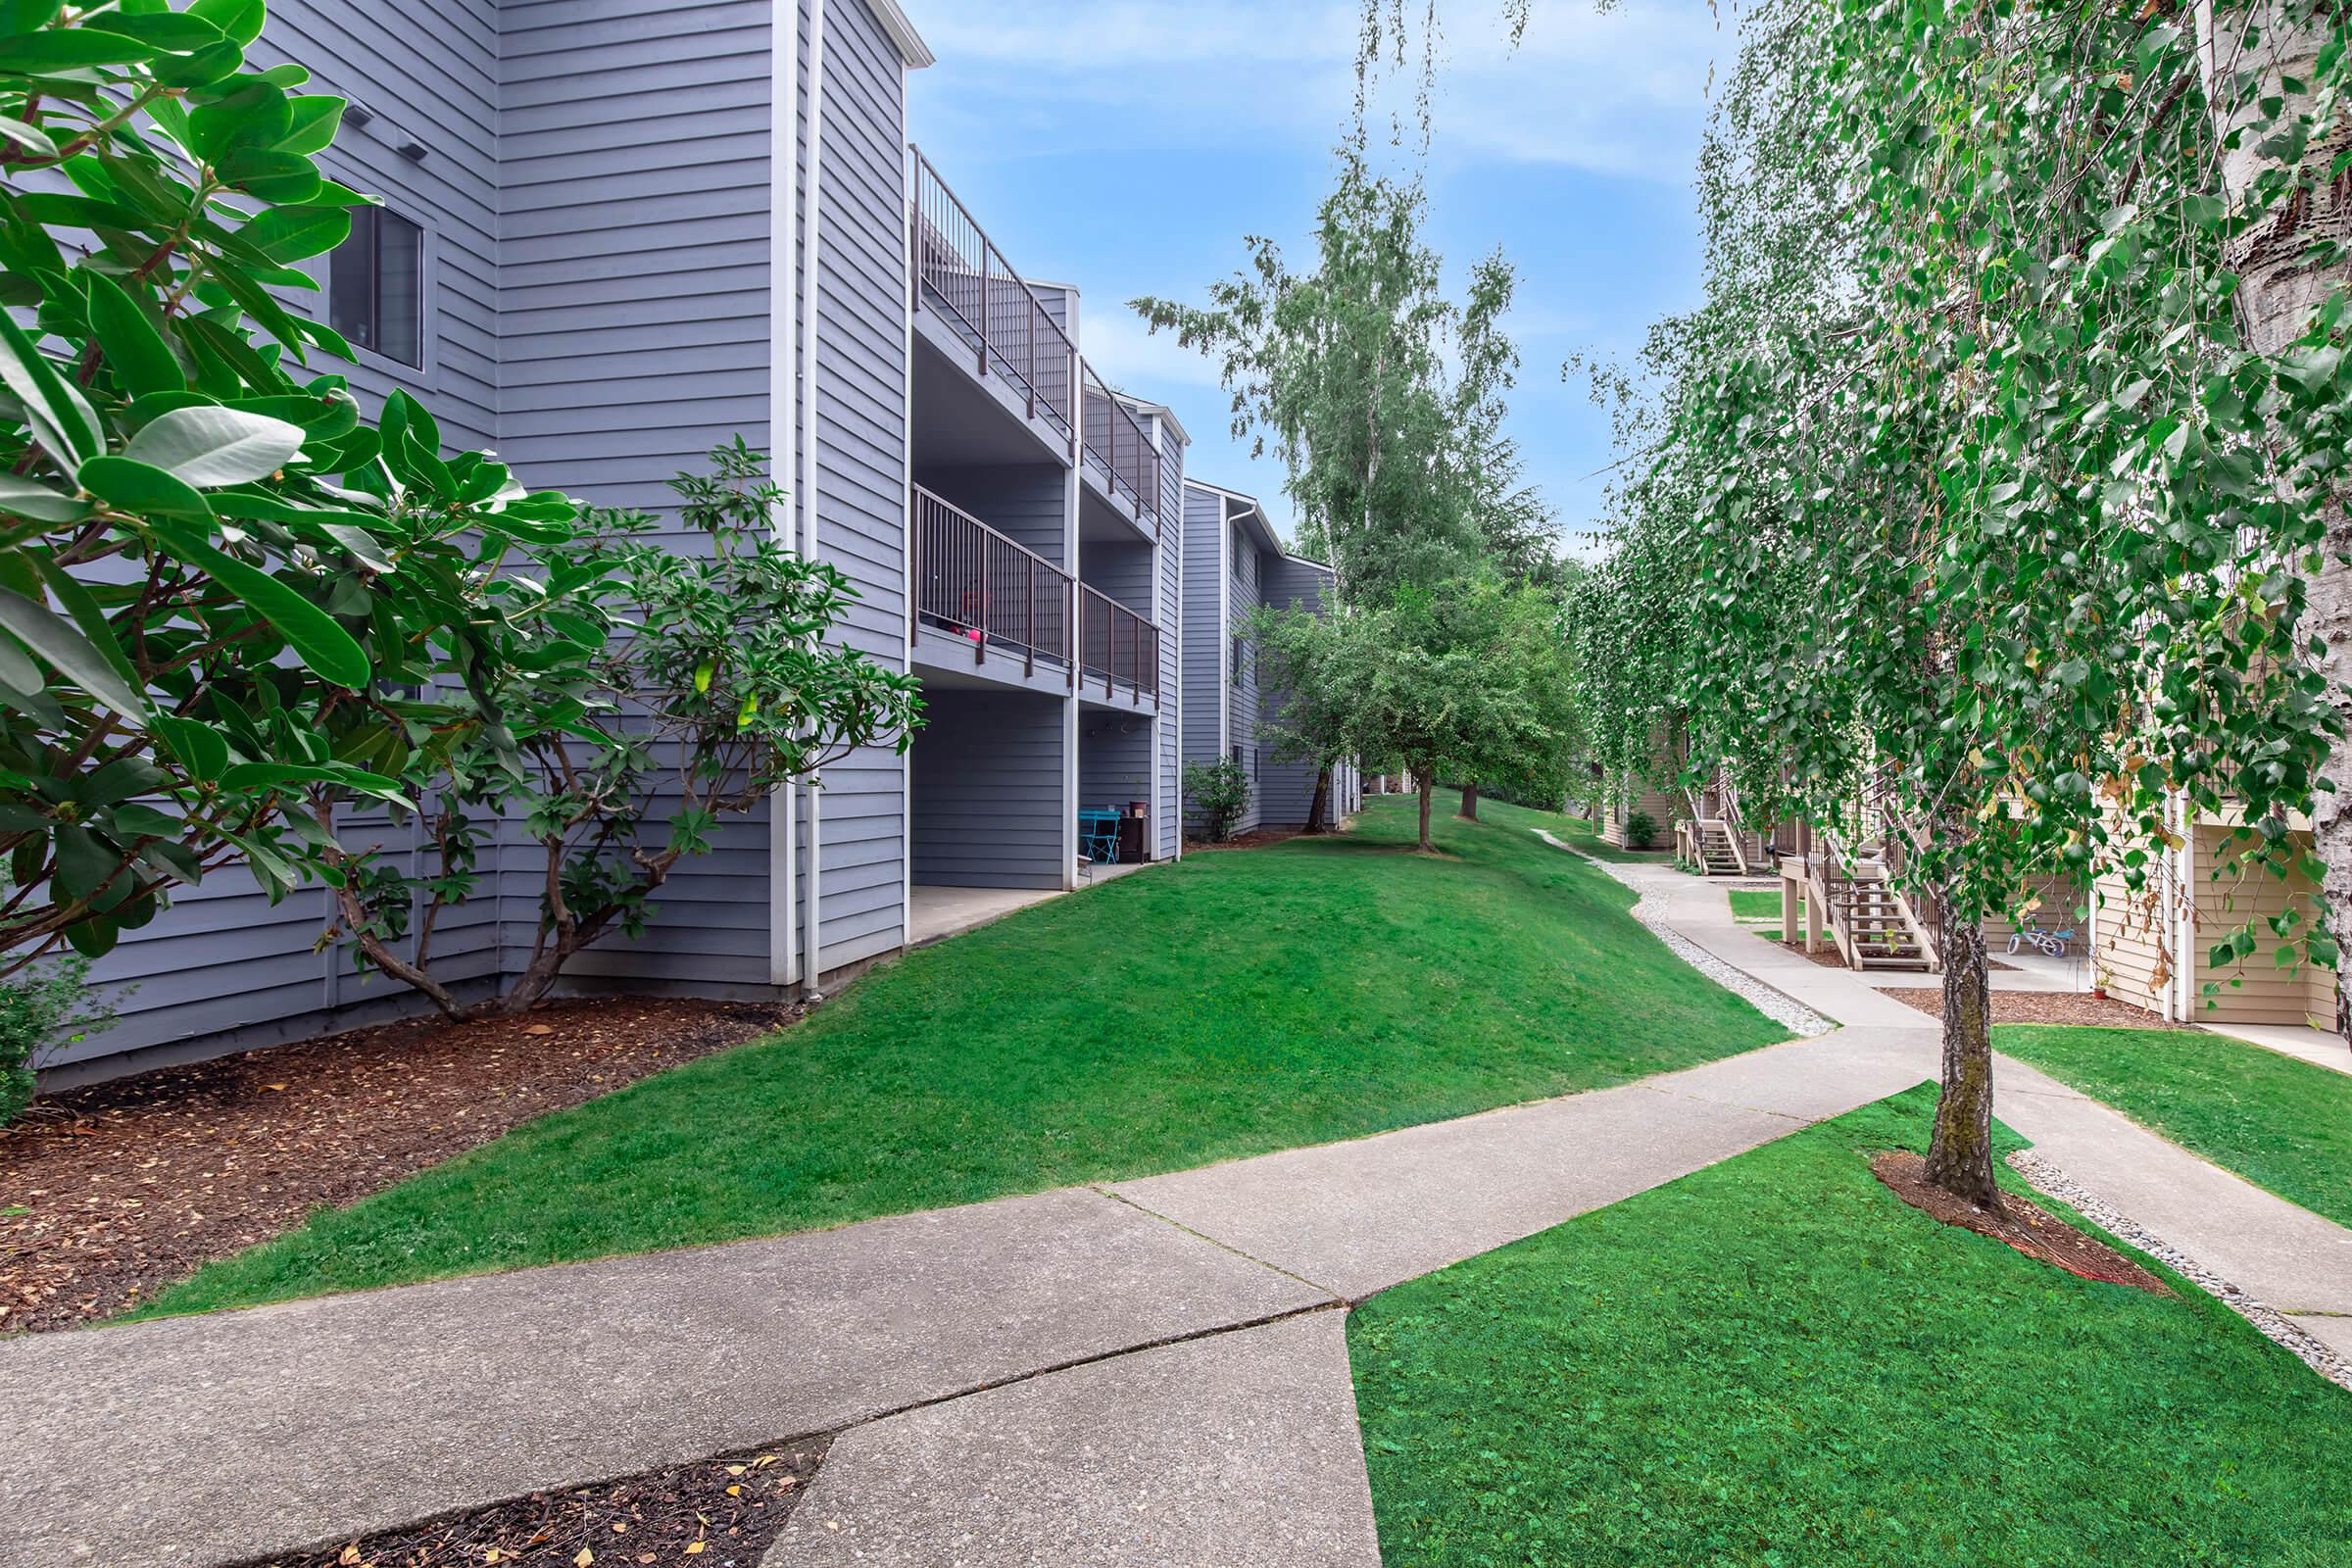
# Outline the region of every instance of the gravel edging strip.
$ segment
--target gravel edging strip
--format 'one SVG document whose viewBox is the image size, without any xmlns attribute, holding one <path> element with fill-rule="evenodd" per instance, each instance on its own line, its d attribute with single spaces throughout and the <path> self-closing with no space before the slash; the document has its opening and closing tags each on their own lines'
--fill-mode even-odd
<svg viewBox="0 0 2352 1568">
<path fill-rule="evenodd" d="M 2352 1391 L 2352 1362 L 2309 1334 L 2278 1311 L 2256 1298 L 2106 1204 L 2050 1161 L 2026 1150 L 2011 1153 L 2006 1161 L 2037 1191 L 2068 1205 L 2091 1222 L 2202 1288 L 2250 1323 L 2259 1333 L 2287 1349 L 2327 1380 Z"/>
<path fill-rule="evenodd" d="M 1659 938 L 1678 957 L 1722 986 L 1748 1001 L 1763 1013 L 1806 1039 L 1826 1035 L 1838 1027 L 1835 1022 L 1701 948 L 1644 909 L 1649 900 L 1642 885 L 1619 873 L 1615 866 L 1540 828 L 1533 831 L 1550 845 L 1579 857 L 1638 894 L 1638 902 L 1630 911 L 1636 919 Z"/>
</svg>

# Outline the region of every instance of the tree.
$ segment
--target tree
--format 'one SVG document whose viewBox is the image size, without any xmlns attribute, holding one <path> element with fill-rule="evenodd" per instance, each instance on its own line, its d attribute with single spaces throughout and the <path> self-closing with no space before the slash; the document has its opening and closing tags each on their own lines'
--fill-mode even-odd
<svg viewBox="0 0 2352 1568">
<path fill-rule="evenodd" d="M 1559 653 L 1556 622 L 1548 598 L 1533 588 L 1512 589 L 1492 571 L 1476 577 L 1450 579 L 1430 589 L 1399 588 L 1385 607 L 1349 610 L 1333 617 L 1322 666 L 1338 686 L 1337 702 L 1352 712 L 1350 752 L 1402 758 L 1418 788 L 1418 848 L 1434 854 L 1431 821 L 1433 793 L 1439 777 L 1475 778 L 1560 747 L 1560 735 L 1547 721 L 1548 698 L 1562 688 L 1553 677 Z"/>
<path fill-rule="evenodd" d="M 1151 297 L 1132 302 L 1153 331 L 1173 331 L 1181 343 L 1216 357 L 1232 402 L 1234 433 L 1254 436 L 1253 452 L 1271 440 L 1288 467 L 1287 491 L 1298 508 L 1300 548 L 1329 561 L 1342 602 L 1379 603 L 1400 585 L 1433 583 L 1468 568 L 1483 553 L 1482 521 L 1471 503 L 1500 474 L 1516 475 L 1494 429 L 1516 359 L 1497 325 L 1512 296 L 1512 270 L 1496 256 L 1475 268 L 1467 300 L 1458 306 L 1442 292 L 1440 260 L 1419 238 L 1427 201 L 1421 187 L 1374 172 L 1358 145 L 1339 150 L 1340 178 L 1318 212 L 1315 267 L 1296 271 L 1271 239 L 1249 238 L 1249 269 L 1211 286 L 1206 308 Z M 1448 351 L 1460 360 L 1457 371 L 1446 370 Z"/>
<path fill-rule="evenodd" d="M 568 643 L 522 587 L 572 544 L 578 510 L 565 496 L 530 492 L 487 454 L 445 455 L 425 411 L 398 395 L 369 425 L 341 377 L 313 368 L 312 352 L 349 361 L 349 344 L 279 301 L 316 284 L 295 266 L 339 244 L 364 197 L 321 176 L 314 160 L 334 138 L 344 100 L 301 92 L 303 68 L 241 69 L 264 21 L 261 4 L 203 2 L 181 12 L 148 0 L 70 12 L 40 0 L 0 8 L 0 289 L 12 316 L 0 323 L 0 841 L 12 881 L 0 901 L 0 973 L 12 973 L 63 941 L 94 956 L 153 917 L 174 889 L 236 862 L 272 898 L 332 868 L 333 831 L 298 808 L 308 788 L 401 803 L 401 783 L 463 748 L 505 745 L 495 690 L 507 660 L 527 655 L 549 669 Z"/>
<path fill-rule="evenodd" d="M 768 480 L 765 460 L 738 439 L 710 452 L 711 474 L 677 476 L 682 520 L 708 543 L 707 551 L 673 552 L 649 538 L 656 520 L 645 514 L 596 514 L 596 543 L 561 564 L 548 588 L 562 621 L 592 654 L 588 679 L 551 682 L 517 660 L 500 696 L 506 731 L 496 746 L 481 741 L 402 782 L 414 799 L 432 797 L 420 871 L 402 851 L 330 849 L 338 926 L 368 964 L 418 990 L 449 1015 L 521 1012 L 545 996 L 576 955 L 615 928 L 638 937 L 654 909 L 649 902 L 683 858 L 708 853 L 718 826 L 859 748 L 894 741 L 903 756 L 920 719 L 919 681 L 827 639 L 837 631 L 856 591 L 835 567 L 799 557 L 775 539 L 769 520 L 787 500 Z M 469 1005 L 434 974 L 430 947 L 437 917 L 474 892 L 485 852 L 502 827 L 515 824 L 539 854 L 541 898 L 530 958 L 501 995 Z M 350 797 L 331 780 L 313 789 L 311 811 L 323 827 Z"/>
<path fill-rule="evenodd" d="M 2352 195 L 2342 175 L 2352 131 L 2342 107 L 2348 70 L 2341 8 L 2309 0 L 2259 0 L 2231 7 L 2196 0 L 2194 11 L 2196 70 L 2218 148 L 2219 192 L 2230 218 L 2224 263 L 2235 280 L 2234 307 L 2248 348 L 2273 363 L 2297 366 L 2306 388 L 2328 355 L 2340 348 L 2343 292 L 2352 279 Z M 2337 934 L 2352 904 L 2352 516 L 2343 504 L 2339 478 L 2321 478 L 2322 546 L 2306 564 L 2309 631 L 2326 647 L 2323 664 L 2336 710 L 2338 738 L 2322 774 L 2326 784 L 2311 811 L 2331 927 Z M 2330 434 L 2343 439 L 2332 410 L 2307 407 L 2301 445 L 2315 456 Z M 2336 1031 L 2352 1045 L 2352 974 L 2337 964 Z"/>
<path fill-rule="evenodd" d="M 2135 883 L 2180 819 L 2242 809 L 2258 857 L 2289 862 L 2288 814 L 2308 807 L 2337 723 L 2310 653 L 2295 562 L 2318 544 L 2329 479 L 2310 433 L 2332 401 L 2334 361 L 2252 356 L 2237 344 L 2193 51 L 2178 28 L 2154 16 L 1967 9 L 1941 24 L 1854 2 L 1766 7 L 1756 14 L 1702 185 L 1711 239 L 1708 305 L 1652 341 L 1664 402 L 1623 522 L 1629 569 L 1685 609 L 1675 629 L 1687 669 L 1673 700 L 1691 714 L 1738 714 L 1740 746 L 1726 756 L 1752 802 L 1833 826 L 1863 810 L 1882 825 L 1893 877 L 1930 905 L 1944 939 L 1944 1064 L 1928 1177 L 1971 1201 L 1997 1207 L 1989 1140 L 1991 1065 L 1981 920 L 2016 907 L 2031 877 L 2115 868 Z M 2333 953 L 2315 932 L 2285 932 L 2325 960 Z"/>
</svg>

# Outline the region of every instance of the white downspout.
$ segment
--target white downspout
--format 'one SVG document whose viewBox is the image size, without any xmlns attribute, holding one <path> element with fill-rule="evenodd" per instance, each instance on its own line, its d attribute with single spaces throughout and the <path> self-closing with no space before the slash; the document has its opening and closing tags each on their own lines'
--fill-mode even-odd
<svg viewBox="0 0 2352 1568">
<path fill-rule="evenodd" d="M 902 621 L 905 635 L 902 672 L 913 676 L 916 634 L 913 609 L 918 589 L 913 568 L 913 532 L 915 521 L 912 495 L 914 322 L 912 303 L 921 285 L 914 267 L 914 192 L 908 149 L 907 97 L 902 73 L 901 115 L 898 143 L 902 178 L 908 180 L 902 205 L 903 232 L 899 253 L 908 264 L 903 326 L 903 398 L 902 456 L 904 467 L 901 566 L 904 598 Z M 913 808 L 911 746 L 901 759 L 901 946 L 912 946 L 912 830 Z"/>
<path fill-rule="evenodd" d="M 825 52 L 826 0 L 813 0 L 810 39 L 810 63 L 806 285 L 802 296 L 808 315 L 800 348 L 805 357 L 805 394 L 801 406 L 805 473 L 801 551 L 805 560 L 815 561 L 819 547 L 818 406 L 817 387 L 822 255 L 821 191 L 826 57 Z M 821 1000 L 821 778 L 812 776 L 808 782 L 807 822 L 808 867 L 805 883 L 803 995 L 809 1001 Z"/>
<path fill-rule="evenodd" d="M 771 124 L 771 257 L 769 272 L 770 318 L 781 337 L 770 357 L 769 383 L 771 464 L 785 494 L 781 514 L 771 521 L 778 540 L 789 547 L 795 540 L 797 397 L 798 248 L 798 134 L 801 27 L 800 0 L 774 0 L 770 38 L 783 40 L 776 57 L 782 64 Z M 796 786 L 788 780 L 773 793 L 768 850 L 770 984 L 782 988 L 800 981 L 796 882 L 798 818 Z"/>
</svg>

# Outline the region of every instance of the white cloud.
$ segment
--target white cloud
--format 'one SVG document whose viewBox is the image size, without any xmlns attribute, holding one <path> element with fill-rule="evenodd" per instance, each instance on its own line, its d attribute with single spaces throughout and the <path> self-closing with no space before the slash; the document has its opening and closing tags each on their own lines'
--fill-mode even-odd
<svg viewBox="0 0 2352 1568">
<path fill-rule="evenodd" d="M 981 138 L 992 120 L 1046 104 L 1063 105 L 1066 127 L 1097 144 L 1232 145 L 1275 134 L 1325 143 L 1342 131 L 1348 114 L 1359 10 L 1351 0 L 932 0 L 914 18 L 944 63 L 925 110 L 935 122 Z M 1712 62 L 1730 46 L 1703 0 L 1635 0 L 1602 16 L 1586 0 L 1540 0 L 1525 38 L 1514 50 L 1483 0 L 1463 0 L 1450 25 L 1436 104 L 1439 151 L 1445 158 L 1564 165 L 1609 174 L 1684 182 L 1690 177 Z M 1378 104 L 1382 116 L 1410 112 L 1410 81 L 1393 81 Z"/>
</svg>

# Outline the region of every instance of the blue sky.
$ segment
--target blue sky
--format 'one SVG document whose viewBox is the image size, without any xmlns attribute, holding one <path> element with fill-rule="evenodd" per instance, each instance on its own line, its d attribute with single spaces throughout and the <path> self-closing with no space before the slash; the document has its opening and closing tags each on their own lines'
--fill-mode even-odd
<svg viewBox="0 0 2352 1568">
<path fill-rule="evenodd" d="M 1244 234 L 1268 234 L 1300 258 L 1350 101 L 1356 0 L 905 0 L 940 63 L 912 78 L 909 131 L 1022 271 L 1081 289 L 1083 350 L 1107 380 L 1174 408 L 1195 442 L 1187 466 L 1194 475 L 1259 494 L 1279 518 L 1288 516 L 1279 460 L 1231 437 L 1228 400 L 1207 362 L 1145 333 L 1124 302 L 1144 292 L 1200 300 L 1207 284 L 1242 264 Z M 1506 51 L 1483 0 L 1454 0 L 1428 172 L 1432 203 L 1429 236 L 1456 278 L 1474 258 L 1499 245 L 1522 271 L 1514 323 L 1525 360 L 1512 418 L 1532 472 L 1571 535 L 1600 508 L 1602 481 L 1586 477 L 1611 461 L 1606 420 L 1581 384 L 1562 384 L 1559 366 L 1570 352 L 1630 353 L 1651 319 L 1696 300 L 1699 262 L 1689 184 L 1714 58 L 1726 40 L 1703 0 L 1632 0 L 1603 16 L 1587 0 L 1541 0 L 1521 49 Z"/>
</svg>

